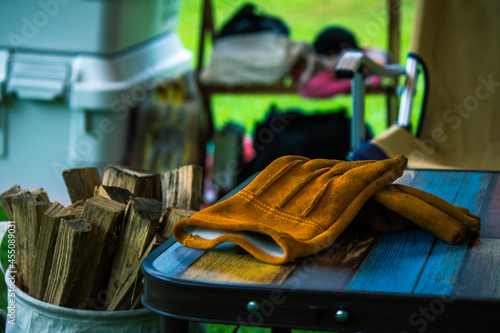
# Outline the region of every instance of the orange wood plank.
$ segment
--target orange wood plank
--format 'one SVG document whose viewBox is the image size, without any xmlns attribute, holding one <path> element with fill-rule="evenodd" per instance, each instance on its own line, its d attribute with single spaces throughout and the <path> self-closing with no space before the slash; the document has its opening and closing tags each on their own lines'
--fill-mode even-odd
<svg viewBox="0 0 500 333">
<path fill-rule="evenodd" d="M 208 251 L 187 269 L 180 277 L 187 279 L 231 283 L 260 284 L 268 284 L 272 285 L 279 284 L 285 279 L 295 266 L 294 262 L 284 265 L 273 265 L 265 263 L 244 252 L 236 246 L 230 246 L 226 249 L 221 249 Z"/>
</svg>

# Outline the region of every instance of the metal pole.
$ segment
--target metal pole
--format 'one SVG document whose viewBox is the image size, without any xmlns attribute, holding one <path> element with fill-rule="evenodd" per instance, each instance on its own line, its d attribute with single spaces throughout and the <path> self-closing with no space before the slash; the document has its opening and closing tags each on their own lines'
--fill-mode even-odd
<svg viewBox="0 0 500 333">
<path fill-rule="evenodd" d="M 361 70 L 354 74 L 351 91 L 352 91 L 353 107 L 351 121 L 351 150 L 350 157 L 352 154 L 366 139 L 365 123 L 364 119 L 365 97 L 365 91 L 364 76 Z"/>
</svg>

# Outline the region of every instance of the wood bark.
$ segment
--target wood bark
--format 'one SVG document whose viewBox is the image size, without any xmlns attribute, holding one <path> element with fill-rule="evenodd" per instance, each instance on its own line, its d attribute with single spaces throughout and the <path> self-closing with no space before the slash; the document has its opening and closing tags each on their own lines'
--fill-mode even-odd
<svg viewBox="0 0 500 333">
<path fill-rule="evenodd" d="M 143 292 L 142 275 L 140 270 L 142 262 L 152 250 L 155 246 L 157 241 L 156 237 L 154 237 L 138 262 L 129 270 L 129 274 L 122 282 L 114 297 L 110 301 L 106 309 L 107 311 L 126 310 L 134 309 L 138 307 L 138 301 Z"/>
<path fill-rule="evenodd" d="M 16 196 L 23 193 L 29 193 L 37 201 L 46 202 L 50 202 L 46 192 L 42 188 L 29 190 L 23 190 L 19 185 L 15 185 L 0 195 L 0 204 L 4 209 L 6 213 L 9 220 L 12 221 L 14 220 L 12 209 L 12 199 Z"/>
<path fill-rule="evenodd" d="M 114 186 L 101 185 L 95 188 L 94 195 L 95 197 L 102 196 L 115 201 L 125 204 L 127 204 L 130 199 L 135 196 L 128 189 Z"/>
<path fill-rule="evenodd" d="M 32 276 L 33 274 L 34 260 L 39 232 L 43 214 L 50 206 L 52 203 L 36 201 L 30 193 L 26 192 L 18 195 L 12 199 L 12 207 L 16 230 L 16 241 L 15 245 L 16 255 L 16 262 L 18 269 L 18 273 L 21 278 L 21 283 L 26 290 L 29 290 L 29 286 L 33 281 Z"/>
<path fill-rule="evenodd" d="M 79 287 L 83 281 L 79 280 L 79 271 L 82 264 L 81 258 L 82 254 L 85 250 L 85 245 L 91 232 L 91 225 L 83 220 L 63 220 L 60 224 L 54 251 L 54 255 L 47 286 L 44 297 L 44 301 L 59 306 L 68 306 L 71 302 L 71 294 L 75 286 Z"/>
<path fill-rule="evenodd" d="M 161 226 L 160 235 L 160 241 L 162 242 L 173 236 L 173 227 L 180 219 L 189 217 L 193 215 L 197 211 L 188 209 L 180 208 L 168 207 L 165 211 L 162 217 L 160 225 Z"/>
<path fill-rule="evenodd" d="M 139 264 L 142 256 L 145 250 L 151 242 L 157 231 L 158 224 L 161 216 L 162 204 L 158 201 L 153 199 L 141 198 L 132 198 L 127 206 L 125 221 L 125 228 L 121 236 L 117 252 L 114 258 L 107 290 L 106 304 L 109 305 L 116 296 L 122 285 L 133 272 L 134 267 Z"/>
<path fill-rule="evenodd" d="M 61 220 L 68 220 L 79 219 L 81 215 L 81 210 L 78 205 L 73 205 L 66 207 L 55 201 L 44 213 L 42 219 L 33 262 L 33 273 L 32 280 L 30 284 L 30 295 L 38 299 L 42 300 L 45 293 L 53 260 L 56 241 Z"/>
<path fill-rule="evenodd" d="M 155 199 L 161 202 L 161 175 L 155 172 L 151 172 L 133 169 L 121 166 L 109 165 L 105 168 L 102 185 L 121 187 L 129 190 L 134 196 Z"/>
<path fill-rule="evenodd" d="M 197 165 L 186 165 L 174 170 L 167 172 L 162 175 L 162 181 L 163 203 L 164 209 L 171 207 L 183 208 L 193 210 L 199 210 L 201 205 L 203 186 L 203 169 Z"/>
<path fill-rule="evenodd" d="M 93 197 L 94 188 L 102 183 L 99 173 L 98 169 L 95 167 L 90 167 L 86 168 L 79 168 L 63 170 L 62 175 L 70 198 L 72 203 L 74 203 L 80 200 L 84 201 L 92 197 Z"/>
<path fill-rule="evenodd" d="M 96 289 L 105 283 L 107 272 L 106 265 L 110 263 L 122 227 L 123 219 L 123 215 L 126 207 L 125 205 L 100 196 L 99 197 L 91 198 L 85 202 L 82 214 L 82 219 L 86 220 L 92 227 L 89 237 L 85 245 L 85 251 L 82 252 L 81 257 L 82 266 L 78 275 L 80 279 L 79 287 L 74 292 L 72 298 L 72 305 L 79 308 L 96 307 L 95 303 L 97 296 L 91 293 L 99 291 Z"/>
</svg>

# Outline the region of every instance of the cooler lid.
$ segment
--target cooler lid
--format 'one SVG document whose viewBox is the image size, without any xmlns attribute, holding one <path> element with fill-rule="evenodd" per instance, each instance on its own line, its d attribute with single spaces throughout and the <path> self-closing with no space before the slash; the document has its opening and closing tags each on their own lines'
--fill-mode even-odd
<svg viewBox="0 0 500 333">
<path fill-rule="evenodd" d="M 145 98 L 145 93 L 166 80 L 181 76 L 191 69 L 192 53 L 184 47 L 177 33 L 172 32 L 127 51 L 112 57 L 107 57 L 95 55 L 62 55 L 27 53 L 17 52 L 10 53 L 6 50 L 0 50 L 0 102 L 2 97 L 2 92 L 15 95 L 20 99 L 31 99 L 49 101 L 59 98 L 67 98 L 70 108 L 101 109 L 111 109 L 135 106 Z"/>
<path fill-rule="evenodd" d="M 126 105 L 130 107 L 144 99 L 144 92 L 153 88 L 162 82 L 183 75 L 192 68 L 192 53 L 184 47 L 177 33 L 171 32 L 115 57 L 99 57 L 87 55 L 78 56 L 73 63 L 73 70 L 69 95 L 70 106 L 74 108 L 110 108 L 114 109 L 119 105 Z"/>
</svg>

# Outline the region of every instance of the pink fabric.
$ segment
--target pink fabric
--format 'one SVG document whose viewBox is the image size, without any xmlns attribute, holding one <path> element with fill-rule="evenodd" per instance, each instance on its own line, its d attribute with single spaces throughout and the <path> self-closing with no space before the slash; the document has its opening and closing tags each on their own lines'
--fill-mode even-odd
<svg viewBox="0 0 500 333">
<path fill-rule="evenodd" d="M 347 79 L 337 79 L 335 72 L 335 64 L 327 64 L 323 63 L 324 69 L 320 70 L 309 79 L 306 83 L 299 87 L 298 92 L 302 97 L 309 98 L 327 98 L 335 96 L 335 95 L 349 93 L 351 86 L 351 80 Z M 385 65 L 387 62 L 387 56 L 386 52 L 380 49 L 372 47 L 363 48 L 363 50 L 372 60 L 381 65 Z M 381 80 L 379 77 L 371 76 L 367 78 L 366 83 L 371 86 L 376 86 L 380 84 Z"/>
<path fill-rule="evenodd" d="M 336 75 L 334 70 L 323 70 L 314 75 L 303 85 L 299 87 L 299 93 L 302 97 L 313 98 L 325 98 L 350 92 L 351 84 L 351 79 L 337 79 Z M 375 86 L 381 82 L 379 77 L 372 76 L 368 78 L 368 84 Z"/>
<path fill-rule="evenodd" d="M 245 135 L 243 139 L 243 154 L 242 158 L 244 164 L 250 163 L 251 160 L 255 157 L 256 153 L 256 152 L 253 145 L 253 140 L 252 136 L 248 135 Z"/>
</svg>

